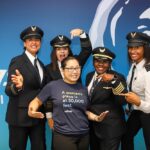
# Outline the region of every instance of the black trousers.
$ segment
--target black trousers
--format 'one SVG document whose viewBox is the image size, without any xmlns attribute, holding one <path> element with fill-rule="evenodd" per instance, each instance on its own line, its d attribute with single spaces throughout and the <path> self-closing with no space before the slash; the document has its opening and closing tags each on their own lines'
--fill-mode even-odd
<svg viewBox="0 0 150 150">
<path fill-rule="evenodd" d="M 90 133 L 90 150 L 118 150 L 121 142 L 121 137 L 119 136 L 120 137 L 116 137 L 109 139 L 111 138 L 105 139 L 101 139 L 97 137 L 94 133 L 94 131 L 91 135 Z"/>
<path fill-rule="evenodd" d="M 54 150 L 89 150 L 89 135 L 83 135 L 75 136 L 65 135 L 55 132 L 53 132 L 53 146 Z"/>
<path fill-rule="evenodd" d="M 32 127 L 21 127 L 9 125 L 9 146 L 11 150 L 26 150 L 27 143 L 28 137 L 30 138 L 31 148 L 31 150 L 46 150 L 45 131 L 45 124 L 43 121 L 43 123 L 36 125 Z"/>
<path fill-rule="evenodd" d="M 143 133 L 146 146 L 147 150 L 150 150 L 150 114 L 147 114 L 137 110 L 133 110 L 127 121 L 127 130 L 122 140 L 122 150 L 134 150 L 134 137 L 142 127 L 143 130 Z"/>
</svg>

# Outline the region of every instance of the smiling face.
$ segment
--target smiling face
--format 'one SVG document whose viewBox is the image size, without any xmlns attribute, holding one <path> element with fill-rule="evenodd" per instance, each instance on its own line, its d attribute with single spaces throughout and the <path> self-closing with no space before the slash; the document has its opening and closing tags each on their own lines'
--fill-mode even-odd
<svg viewBox="0 0 150 150">
<path fill-rule="evenodd" d="M 57 60 L 61 62 L 63 60 L 67 57 L 68 57 L 69 53 L 69 48 L 67 47 L 56 47 L 55 50 L 56 50 L 56 54 Z"/>
<path fill-rule="evenodd" d="M 39 50 L 41 46 L 41 40 L 40 39 L 32 38 L 28 38 L 30 39 L 26 39 L 24 42 L 24 46 L 26 50 L 34 56 L 36 55 Z"/>
<path fill-rule="evenodd" d="M 69 59 L 71 60 L 67 60 L 65 64 L 64 68 L 62 68 L 64 77 L 64 81 L 67 83 L 72 84 L 78 83 L 77 82 L 80 76 L 81 70 L 81 68 L 78 61 L 75 59 Z"/>
<path fill-rule="evenodd" d="M 131 59 L 133 61 L 137 63 L 139 63 L 144 57 L 144 47 L 142 46 L 138 46 L 134 47 L 128 47 L 128 52 Z"/>
<path fill-rule="evenodd" d="M 94 67 L 96 71 L 98 74 L 102 74 L 106 72 L 110 67 L 110 61 L 108 60 L 98 59 L 94 59 L 93 62 Z"/>
</svg>

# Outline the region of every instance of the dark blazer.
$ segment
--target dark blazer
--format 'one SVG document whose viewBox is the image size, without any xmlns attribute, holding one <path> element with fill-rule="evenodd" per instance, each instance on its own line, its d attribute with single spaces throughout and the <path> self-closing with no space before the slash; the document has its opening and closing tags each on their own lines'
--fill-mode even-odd
<svg viewBox="0 0 150 150">
<path fill-rule="evenodd" d="M 86 38 L 80 38 L 81 47 L 81 51 L 80 51 L 79 55 L 74 55 L 74 57 L 76 57 L 79 61 L 82 68 L 83 68 L 84 65 L 91 54 L 92 50 L 92 47 L 88 34 Z M 49 81 L 61 79 L 62 77 L 59 69 L 57 66 L 56 70 L 53 70 L 52 65 L 51 63 L 47 65 L 46 68 L 47 73 L 49 78 Z"/>
<path fill-rule="evenodd" d="M 99 114 L 104 111 L 109 110 L 109 113 L 107 117 L 101 122 L 100 123 L 96 122 L 91 122 L 91 126 L 95 134 L 100 138 L 111 138 L 115 137 L 120 136 L 125 132 L 125 116 L 124 111 L 122 106 L 126 103 L 124 97 L 116 95 L 113 94 L 112 89 L 117 89 L 118 85 L 121 83 L 123 84 L 125 88 L 123 92 L 125 92 L 127 91 L 126 86 L 126 82 L 124 76 L 116 72 L 111 70 L 109 73 L 115 74 L 116 78 L 117 76 L 115 84 L 112 84 L 112 82 L 107 82 L 100 81 L 95 88 L 91 96 L 91 104 L 89 110 L 98 115 Z M 86 86 L 88 86 L 91 81 L 94 74 L 94 72 L 92 72 L 88 74 L 86 80 Z"/>
<path fill-rule="evenodd" d="M 25 53 L 23 53 L 23 54 L 12 59 L 8 70 L 8 79 L 5 91 L 8 96 L 9 96 L 9 100 L 6 115 L 6 121 L 11 125 L 28 127 L 26 126 L 32 126 L 39 123 L 42 120 L 38 119 L 35 119 L 28 116 L 28 106 L 31 100 L 37 96 L 37 95 L 45 84 L 46 83 L 46 79 L 44 66 L 40 60 L 39 59 L 40 64 L 43 69 L 43 75 L 44 75 L 42 83 L 40 81 L 38 75 L 35 68 L 30 61 Z M 13 85 L 11 81 L 11 75 L 14 74 L 15 74 L 15 69 L 18 69 L 23 76 L 24 80 L 23 84 L 23 88 L 21 91 L 17 91 L 17 89 Z"/>
</svg>

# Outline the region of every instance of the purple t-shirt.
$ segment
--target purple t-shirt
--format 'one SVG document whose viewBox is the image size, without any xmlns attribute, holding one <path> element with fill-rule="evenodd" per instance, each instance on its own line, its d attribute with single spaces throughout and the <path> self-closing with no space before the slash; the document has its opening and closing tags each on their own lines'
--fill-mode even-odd
<svg viewBox="0 0 150 150">
<path fill-rule="evenodd" d="M 84 134 L 88 133 L 89 128 L 88 119 L 86 113 L 87 107 L 88 109 L 89 101 L 88 96 L 87 89 L 80 84 L 80 83 L 75 84 L 71 84 L 65 83 L 62 79 L 58 79 L 60 80 L 53 81 L 47 84 L 43 89 L 38 95 L 38 98 L 43 102 L 47 100 L 48 98 L 53 101 L 53 112 L 54 126 L 54 130 L 60 133 L 68 135 L 77 135 Z"/>
</svg>

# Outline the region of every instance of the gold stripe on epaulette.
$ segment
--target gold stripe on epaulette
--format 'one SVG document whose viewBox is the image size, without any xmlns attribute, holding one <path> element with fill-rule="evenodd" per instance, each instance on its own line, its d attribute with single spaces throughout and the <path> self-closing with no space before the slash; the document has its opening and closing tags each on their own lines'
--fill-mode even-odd
<svg viewBox="0 0 150 150">
<path fill-rule="evenodd" d="M 120 83 L 117 87 L 112 89 L 113 93 L 116 95 L 120 94 L 124 89 L 124 87 L 122 83 Z"/>
</svg>

